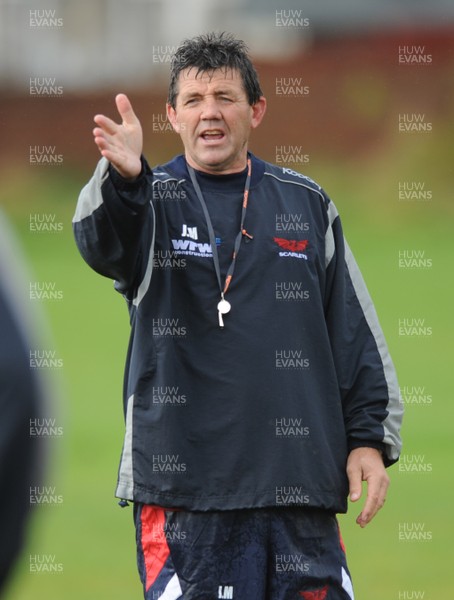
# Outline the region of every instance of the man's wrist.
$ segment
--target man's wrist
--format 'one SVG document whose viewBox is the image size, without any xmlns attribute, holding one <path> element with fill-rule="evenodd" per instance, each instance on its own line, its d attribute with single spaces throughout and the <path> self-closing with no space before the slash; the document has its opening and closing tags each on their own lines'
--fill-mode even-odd
<svg viewBox="0 0 454 600">
<path fill-rule="evenodd" d="M 353 440 L 355 441 L 350 441 L 348 445 L 348 449 L 349 453 L 353 450 L 361 448 L 370 448 L 379 451 L 383 458 L 385 455 L 385 444 L 380 442 L 369 441 L 361 440 Z"/>
<path fill-rule="evenodd" d="M 132 178 L 127 178 L 121 175 L 119 171 L 116 169 L 112 163 L 109 163 L 109 174 L 116 189 L 120 191 L 129 191 L 133 189 L 142 182 L 146 172 L 149 168 L 143 156 L 143 154 L 140 159 L 141 161 L 141 170 L 138 175 Z"/>
</svg>

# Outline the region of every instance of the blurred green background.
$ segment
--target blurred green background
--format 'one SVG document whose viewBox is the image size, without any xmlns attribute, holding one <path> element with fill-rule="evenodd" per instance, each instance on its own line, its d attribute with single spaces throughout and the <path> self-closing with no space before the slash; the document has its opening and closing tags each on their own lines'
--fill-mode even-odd
<svg viewBox="0 0 454 600">
<path fill-rule="evenodd" d="M 452 462 L 454 409 L 451 404 L 453 255 L 454 28 L 388 28 L 365 35 L 348 33 L 317 37 L 300 52 L 284 60 L 256 59 L 270 110 L 260 131 L 253 134 L 252 151 L 275 163 L 278 146 L 298 145 L 291 167 L 310 175 L 325 188 L 339 209 L 347 237 L 373 297 L 397 370 L 406 408 L 403 436 L 406 467 L 393 466 L 390 471 L 392 482 L 385 510 L 363 531 L 354 522 L 361 507 L 352 505 L 349 514 L 340 517 L 357 600 L 390 600 L 450 598 L 453 524 L 451 505 L 453 486 Z M 123 433 L 121 398 L 123 369 L 129 330 L 126 306 L 109 281 L 98 276 L 82 262 L 72 238 L 71 221 L 80 188 L 89 178 L 98 158 L 91 140 L 92 116 L 99 111 L 115 117 L 113 94 L 118 91 L 128 92 L 145 127 L 145 152 L 151 164 L 165 161 L 181 148 L 172 132 L 156 130 L 157 115 L 164 113 L 165 88 L 116 84 L 107 89 L 84 92 L 65 91 L 62 98 L 36 98 L 12 88 L 5 89 L 0 102 L 2 131 L 0 202 L 19 237 L 36 282 L 49 282 L 62 293 L 62 299 L 38 302 L 49 322 L 55 351 L 65 364 L 56 375 L 61 382 L 58 403 L 65 435 L 51 442 L 52 459 L 46 482 L 64 501 L 35 509 L 27 540 L 6 596 L 7 600 L 139 599 L 142 595 L 136 571 L 132 508 L 120 509 L 113 495 Z M 310 89 L 309 97 L 277 97 L 276 77 L 302 77 Z M 34 144 L 55 146 L 64 159 L 58 166 L 30 165 L 30 147 Z M 433 60 L 424 66 L 404 66 L 398 62 L 400 45 L 420 45 Z M 57 233 L 31 232 L 30 215 L 51 215 L 63 228 Z M 30 573 L 30 555 L 50 556 L 62 569 L 61 573 Z M 400 114 L 421 115 L 431 131 L 402 132 L 398 125 Z M 423 319 L 424 335 L 399 335 L 399 319 Z M 399 255 L 415 251 L 424 253 L 425 267 L 399 267 Z M 416 183 L 425 188 L 419 199 L 399 200 L 399 186 Z M 304 165 L 296 156 L 304 152 L 310 157 Z"/>
</svg>

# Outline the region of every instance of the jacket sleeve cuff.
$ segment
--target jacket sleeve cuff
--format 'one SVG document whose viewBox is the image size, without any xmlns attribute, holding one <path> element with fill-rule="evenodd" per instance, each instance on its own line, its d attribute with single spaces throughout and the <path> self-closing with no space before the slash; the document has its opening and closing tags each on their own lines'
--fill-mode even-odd
<svg viewBox="0 0 454 600">
<path fill-rule="evenodd" d="M 357 448 L 361 448 L 365 447 L 372 448 L 379 450 L 382 456 L 385 467 L 389 467 L 397 461 L 389 458 L 386 451 L 386 444 L 381 442 L 365 440 L 350 440 L 348 444 L 348 453 Z"/>
<path fill-rule="evenodd" d="M 363 440 L 350 440 L 348 444 L 348 451 L 350 452 L 355 449 L 365 447 L 369 448 L 373 448 L 379 450 L 384 457 L 385 453 L 385 444 L 380 442 L 375 441 Z"/>
<path fill-rule="evenodd" d="M 111 183 L 119 196 L 128 207 L 134 210 L 141 206 L 145 206 L 150 200 L 147 186 L 149 183 L 149 178 L 152 177 L 152 171 L 143 155 L 142 154 L 141 159 L 142 168 L 140 173 L 137 178 L 131 181 L 121 176 L 115 168 L 110 163 L 108 168 L 109 176 Z"/>
<path fill-rule="evenodd" d="M 120 192 L 131 192 L 139 188 L 143 185 L 146 175 L 153 173 L 143 155 L 141 157 L 141 164 L 142 166 L 141 171 L 137 177 L 132 181 L 123 177 L 113 166 L 110 162 L 109 164 L 108 171 L 109 171 L 109 175 L 115 188 Z"/>
</svg>

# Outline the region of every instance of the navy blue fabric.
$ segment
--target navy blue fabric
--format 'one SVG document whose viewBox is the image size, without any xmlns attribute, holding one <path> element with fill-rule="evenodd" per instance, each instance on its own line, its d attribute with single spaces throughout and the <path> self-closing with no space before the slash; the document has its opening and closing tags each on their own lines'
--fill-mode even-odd
<svg viewBox="0 0 454 600">
<path fill-rule="evenodd" d="M 349 451 L 359 446 L 382 449 L 387 466 L 397 459 L 400 446 L 398 431 L 401 411 L 396 377 L 368 292 L 345 243 L 336 207 L 317 184 L 297 172 L 263 162 L 251 154 L 252 176 L 245 226 L 253 241 L 246 237 L 239 250 L 234 275 L 226 296 L 233 309 L 224 317 L 225 327 L 220 329 L 217 308 L 220 295 L 205 216 L 188 174 L 183 156 L 151 171 L 145 163 L 142 177 L 128 184 L 104 164 L 81 197 L 74 223 L 75 237 L 83 257 L 97 271 L 116 280 L 116 289 L 124 294 L 129 310 L 131 334 L 126 363 L 123 400 L 126 420 L 125 440 L 115 495 L 134 502 L 193 511 L 206 511 L 301 506 L 345 513 L 349 486 L 345 468 Z M 217 177 L 198 175 L 218 243 L 221 271 L 224 277 L 239 226 L 244 173 Z"/>
<path fill-rule="evenodd" d="M 160 598 L 172 577 L 177 574 L 182 592 L 178 597 L 184 600 L 209 600 L 227 598 L 235 600 L 289 600 L 293 599 L 328 600 L 349 600 L 352 596 L 342 587 L 342 569 L 349 577 L 345 554 L 341 545 L 337 521 L 334 514 L 316 509 L 287 508 L 283 509 L 260 509 L 206 512 L 166 511 L 165 532 L 170 551 L 170 556 L 155 584 L 145 591 L 145 600 Z M 142 505 L 136 505 L 136 516 L 139 570 L 143 584 L 145 580 L 144 560 L 142 548 L 140 516 Z"/>
</svg>

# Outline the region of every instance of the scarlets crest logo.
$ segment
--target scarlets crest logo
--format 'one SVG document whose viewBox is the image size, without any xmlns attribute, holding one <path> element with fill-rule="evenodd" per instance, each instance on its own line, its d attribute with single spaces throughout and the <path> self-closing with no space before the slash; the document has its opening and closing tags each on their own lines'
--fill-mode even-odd
<svg viewBox="0 0 454 600">
<path fill-rule="evenodd" d="M 326 585 L 326 586 L 318 590 L 310 591 L 303 591 L 299 592 L 300 596 L 305 600 L 325 600 L 326 597 L 328 592 L 328 585 Z"/>
<path fill-rule="evenodd" d="M 291 257 L 301 259 L 308 260 L 308 257 L 305 251 L 308 245 L 308 240 L 290 240 L 282 238 L 274 237 L 274 241 L 280 249 L 279 256 L 284 257 Z"/>
</svg>

